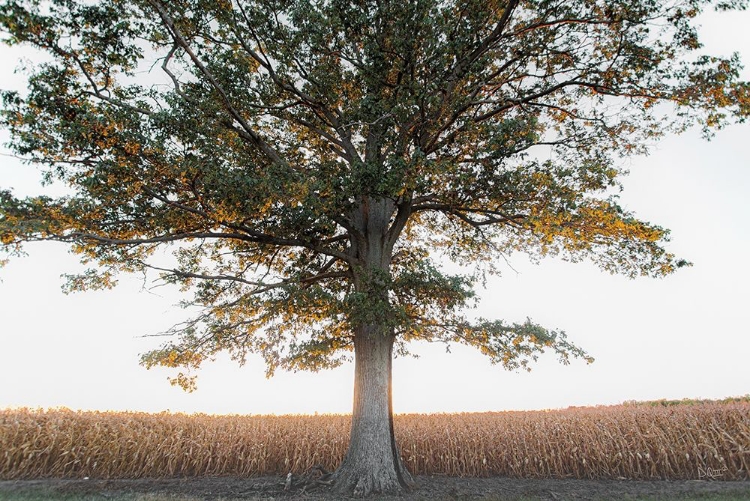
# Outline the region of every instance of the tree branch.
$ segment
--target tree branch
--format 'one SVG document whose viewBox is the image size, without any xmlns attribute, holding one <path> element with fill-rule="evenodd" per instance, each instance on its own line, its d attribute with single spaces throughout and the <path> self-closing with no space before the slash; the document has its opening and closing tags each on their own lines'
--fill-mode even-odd
<svg viewBox="0 0 750 501">
<path fill-rule="evenodd" d="M 512 14 L 519 4 L 519 0 L 509 0 L 502 16 L 493 30 L 480 44 L 477 48 L 464 58 L 456 62 L 446 81 L 456 81 L 460 79 L 463 72 L 475 61 L 485 53 L 495 43 L 502 37 L 503 32 L 509 21 Z"/>
<path fill-rule="evenodd" d="M 244 118 L 240 112 L 233 106 L 226 92 L 206 66 L 201 62 L 184 37 L 172 18 L 166 10 L 161 2 L 157 0 L 148 0 L 148 3 L 155 9 L 170 32 L 174 40 L 188 55 L 195 66 L 206 78 L 214 89 L 220 96 L 227 110 L 230 114 L 241 126 L 255 145 L 274 163 L 291 168 L 284 158 L 263 139 L 250 125 Z"/>
<path fill-rule="evenodd" d="M 412 211 L 416 212 L 429 210 L 441 212 L 455 216 L 464 222 L 476 228 L 494 224 L 511 224 L 521 228 L 519 221 L 525 220 L 527 216 L 520 214 L 515 214 L 511 215 L 496 209 L 490 209 L 454 206 L 450 204 L 438 203 L 420 203 L 412 206 Z M 483 215 L 486 219 L 478 221 L 467 216 L 466 213 Z"/>
<path fill-rule="evenodd" d="M 305 105 L 317 115 L 322 114 L 325 123 L 336 130 L 341 140 L 337 142 L 344 150 L 348 156 L 347 160 L 351 162 L 355 159 L 361 160 L 346 128 L 340 122 L 339 118 L 341 114 L 339 110 L 329 108 L 325 103 L 314 98 L 301 90 L 291 83 L 283 81 L 279 76 L 268 57 L 263 53 L 259 53 L 249 46 L 245 38 L 235 31 L 235 36 L 248 55 L 264 68 L 275 85 L 283 91 L 291 94 L 302 101 Z M 259 48 L 262 52 L 262 42 L 243 8 L 238 1 L 237 6 L 248 30 L 252 33 Z M 316 83 L 311 81 L 312 85 Z"/>
</svg>

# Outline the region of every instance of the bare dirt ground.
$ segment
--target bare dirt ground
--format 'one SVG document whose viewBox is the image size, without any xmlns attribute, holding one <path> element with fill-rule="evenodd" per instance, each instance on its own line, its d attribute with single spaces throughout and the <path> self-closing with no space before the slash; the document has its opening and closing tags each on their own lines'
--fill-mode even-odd
<svg viewBox="0 0 750 501">
<path fill-rule="evenodd" d="M 553 501 L 572 500 L 700 499 L 715 496 L 730 496 L 735 499 L 750 499 L 750 481 L 647 481 L 613 480 L 536 479 L 428 477 L 417 477 L 418 487 L 413 493 L 400 496 L 375 495 L 368 499 L 416 501 L 471 500 L 548 500 Z M 180 496 L 209 501 L 242 499 L 260 501 L 304 499 L 317 501 L 342 499 L 341 495 L 334 495 L 322 487 L 303 492 L 299 488 L 285 491 L 283 477 L 258 477 L 248 478 L 226 477 L 204 477 L 198 478 L 163 479 L 73 480 L 50 479 L 36 480 L 0 481 L 0 492 L 11 493 L 40 488 L 61 494 L 100 495 L 105 499 L 129 493 Z"/>
</svg>

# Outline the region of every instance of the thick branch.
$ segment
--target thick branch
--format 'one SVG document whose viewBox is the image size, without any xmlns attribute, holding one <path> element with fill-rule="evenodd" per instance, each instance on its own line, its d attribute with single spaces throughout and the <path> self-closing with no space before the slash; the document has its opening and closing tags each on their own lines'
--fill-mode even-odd
<svg viewBox="0 0 750 501">
<path fill-rule="evenodd" d="M 156 243 L 165 243 L 193 239 L 234 239 L 259 243 L 272 243 L 270 242 L 261 242 L 246 235 L 241 233 L 233 233 L 202 231 L 197 231 L 193 232 L 181 232 L 146 238 L 135 238 L 123 239 L 106 237 L 92 233 L 80 232 L 73 232 L 63 235 L 55 235 L 48 238 L 42 238 L 42 240 L 57 240 L 61 241 L 82 240 L 91 240 L 103 244 L 123 246 L 128 245 L 138 245 Z"/>
<path fill-rule="evenodd" d="M 290 238 L 280 238 L 257 231 L 247 226 L 217 219 L 213 217 L 206 211 L 198 209 L 170 199 L 145 186 L 144 191 L 150 196 L 162 202 L 179 210 L 193 214 L 220 226 L 233 230 L 241 232 L 245 240 L 257 243 L 294 247 L 298 247 L 307 248 L 314 251 L 349 262 L 351 257 L 346 254 L 326 247 L 322 247 L 316 242 L 311 242 Z M 324 241 L 328 243 L 343 240 L 346 236 L 341 236 Z"/>
<path fill-rule="evenodd" d="M 461 60 L 457 61 L 447 81 L 455 81 L 460 79 L 464 73 L 471 65 L 475 61 L 494 45 L 501 37 L 509 21 L 512 14 L 519 4 L 519 0 L 509 0 L 503 14 L 492 32 L 481 42 L 477 48 Z"/>
<path fill-rule="evenodd" d="M 341 115 L 340 110 L 332 109 L 323 102 L 314 98 L 301 90 L 293 84 L 281 79 L 267 56 L 250 47 L 242 34 L 235 32 L 236 38 L 248 55 L 264 68 L 275 85 L 283 91 L 291 94 L 300 100 L 319 117 L 322 115 L 323 122 L 337 131 L 340 139 L 337 143 L 346 153 L 347 160 L 352 161 L 356 159 L 361 160 L 348 132 L 338 119 Z M 237 1 L 237 6 L 249 31 L 252 33 L 259 48 L 262 52 L 262 44 L 251 22 L 242 6 Z"/>
<path fill-rule="evenodd" d="M 344 271 L 336 272 L 325 272 L 296 280 L 288 279 L 273 283 L 267 283 L 259 281 L 254 281 L 245 279 L 239 276 L 229 275 L 214 275 L 199 273 L 189 272 L 177 269 L 164 268 L 143 262 L 140 264 L 150 269 L 175 275 L 181 278 L 191 278 L 205 280 L 212 280 L 236 282 L 252 286 L 256 288 L 248 293 L 253 295 L 268 292 L 272 290 L 284 287 L 295 283 L 299 283 L 306 287 L 325 280 L 339 278 L 344 278 L 349 277 L 349 273 Z"/>
<path fill-rule="evenodd" d="M 261 137 L 250 125 L 244 118 L 240 112 L 233 106 L 226 92 L 213 75 L 197 56 L 184 37 L 172 18 L 168 13 L 161 2 L 154 0 L 149 0 L 149 4 L 157 11 L 166 26 L 169 30 L 175 42 L 184 50 L 198 70 L 204 75 L 211 85 L 220 96 L 227 110 L 231 115 L 241 126 L 255 145 L 274 163 L 290 167 L 284 158 L 265 141 Z"/>
<path fill-rule="evenodd" d="M 388 230 L 387 237 L 387 244 L 389 248 L 389 251 L 393 249 L 400 235 L 413 211 L 413 207 L 411 197 L 409 197 L 398 203 L 398 209 L 394 220 Z"/>
<path fill-rule="evenodd" d="M 502 211 L 495 209 L 490 209 L 454 206 L 449 204 L 439 203 L 420 203 L 412 206 L 412 212 L 425 211 L 429 210 L 441 212 L 455 216 L 464 222 L 476 228 L 494 224 L 510 224 L 520 226 L 520 221 L 524 220 L 526 216 L 522 214 L 507 214 Z M 466 214 L 479 214 L 486 218 L 482 220 L 476 220 L 471 218 Z"/>
</svg>

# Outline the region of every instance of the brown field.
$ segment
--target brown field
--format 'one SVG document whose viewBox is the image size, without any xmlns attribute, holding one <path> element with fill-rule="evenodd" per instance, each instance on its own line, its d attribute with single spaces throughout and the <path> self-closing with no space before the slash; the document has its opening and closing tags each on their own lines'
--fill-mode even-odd
<svg viewBox="0 0 750 501">
<path fill-rule="evenodd" d="M 747 480 L 750 466 L 750 401 L 675 405 L 632 405 L 545 411 L 462 414 L 398 415 L 395 421 L 396 434 L 407 466 L 414 474 L 477 477 L 498 476 L 528 478 L 633 479 L 702 479 Z M 67 410 L 38 411 L 23 409 L 0 411 L 0 479 L 63 478 L 127 478 L 223 475 L 242 476 L 298 474 L 318 464 L 332 470 L 341 461 L 348 441 L 349 416 L 332 415 L 312 416 L 219 416 L 168 414 L 79 412 Z"/>
</svg>

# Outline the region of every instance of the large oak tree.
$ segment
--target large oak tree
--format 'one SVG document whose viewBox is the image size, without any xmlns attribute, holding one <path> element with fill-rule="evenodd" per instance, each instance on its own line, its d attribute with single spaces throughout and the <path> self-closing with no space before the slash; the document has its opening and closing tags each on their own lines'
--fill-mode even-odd
<svg viewBox="0 0 750 501">
<path fill-rule="evenodd" d="M 0 3 L 0 22 L 6 43 L 33 45 L 48 57 L 29 72 L 27 93 L 5 92 L 2 123 L 11 133 L 11 148 L 30 163 L 41 166 L 48 179 L 68 185 L 68 196 L 19 198 L 0 190 L 0 236 L 5 252 L 20 253 L 22 243 L 43 240 L 67 242 L 93 269 L 68 279 L 69 289 L 111 287 L 117 273 L 156 270 L 162 279 L 191 291 L 198 314 L 173 329 L 173 340 L 143 357 L 144 364 L 194 369 L 223 349 L 242 362 L 248 353 L 260 353 L 269 369 L 318 370 L 355 358 L 355 384 L 351 442 L 346 458 L 332 478 L 339 491 L 358 494 L 405 489 L 412 484 L 394 441 L 391 402 L 391 358 L 412 339 L 472 345 L 506 368 L 524 367 L 547 348 L 563 359 L 588 356 L 559 333 L 530 322 L 515 324 L 464 316 L 476 283 L 500 256 L 515 252 L 592 260 L 609 272 L 663 277 L 685 263 L 664 249 L 669 232 L 620 207 L 616 195 L 623 156 L 645 153 L 659 137 L 697 123 L 707 132 L 750 113 L 750 87 L 738 78 L 739 60 L 702 54 L 694 18 L 712 3 L 701 0 L 275 0 L 6 0 Z M 470 267 L 465 275 L 450 275 L 440 269 L 440 256 Z M 193 384 L 189 371 L 174 380 L 189 389 Z M 741 1 L 718 3 L 717 9 L 744 8 Z M 174 260 L 164 262 L 162 247 L 173 249 Z"/>
</svg>

